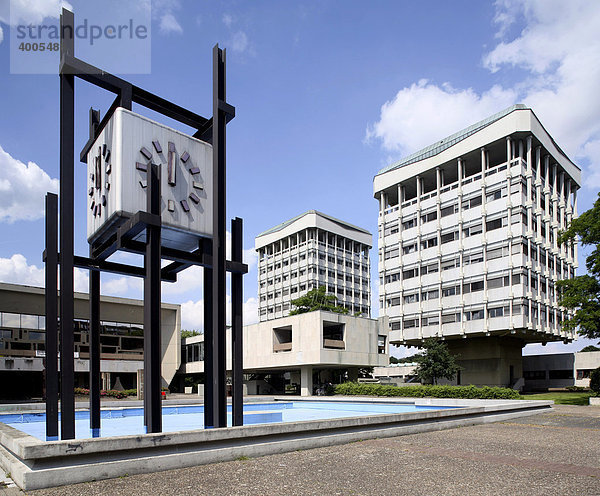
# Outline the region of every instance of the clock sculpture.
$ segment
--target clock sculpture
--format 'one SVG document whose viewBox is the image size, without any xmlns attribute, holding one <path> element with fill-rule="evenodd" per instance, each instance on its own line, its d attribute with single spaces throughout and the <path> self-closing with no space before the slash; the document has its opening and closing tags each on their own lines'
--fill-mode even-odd
<svg viewBox="0 0 600 496">
<path fill-rule="evenodd" d="M 126 109 L 118 108 L 93 145 L 88 156 L 88 181 L 87 236 L 90 243 L 101 242 L 137 212 L 146 210 L 147 172 L 152 163 L 161 167 L 161 217 L 162 221 L 161 242 L 162 246 L 186 250 L 192 250 L 198 247 L 198 238 L 211 237 L 213 232 L 212 197 L 212 146 Z M 135 240 L 144 241 L 145 231 Z"/>
</svg>

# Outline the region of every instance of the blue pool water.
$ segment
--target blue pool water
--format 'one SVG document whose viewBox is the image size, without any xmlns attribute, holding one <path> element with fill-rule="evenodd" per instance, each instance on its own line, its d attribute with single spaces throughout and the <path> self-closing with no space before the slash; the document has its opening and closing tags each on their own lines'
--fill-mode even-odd
<svg viewBox="0 0 600 496">
<path fill-rule="evenodd" d="M 416 406 L 412 404 L 353 402 L 290 401 L 290 402 L 258 403 L 244 404 L 244 425 L 329 419 L 337 418 L 446 409 L 451 407 Z M 121 408 L 101 411 L 101 437 L 144 434 L 143 408 Z M 180 407 L 163 407 L 163 432 L 173 432 L 204 428 L 204 406 L 182 406 Z M 0 421 L 30 435 L 42 440 L 46 440 L 45 429 L 45 413 L 28 413 L 24 414 L 0 414 Z M 89 426 L 89 411 L 76 411 L 76 439 L 92 438 Z M 228 425 L 231 425 L 231 405 L 228 405 Z"/>
</svg>

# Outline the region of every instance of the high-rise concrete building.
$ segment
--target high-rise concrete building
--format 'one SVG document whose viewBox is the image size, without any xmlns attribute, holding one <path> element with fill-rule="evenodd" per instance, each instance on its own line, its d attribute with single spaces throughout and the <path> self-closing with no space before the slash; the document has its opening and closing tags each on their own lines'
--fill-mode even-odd
<svg viewBox="0 0 600 496">
<path fill-rule="evenodd" d="M 369 250 L 372 245 L 372 236 L 368 231 L 314 210 L 310 210 L 258 235 L 254 244 L 259 256 L 258 266 L 259 321 L 264 321 L 287 316 L 292 308 L 291 301 L 319 286 L 325 286 L 328 293 L 336 296 L 339 304 L 348 309 L 350 313 L 370 316 L 370 273 Z"/>
<path fill-rule="evenodd" d="M 557 244 L 557 235 L 577 213 L 577 190 L 581 184 L 581 171 L 565 154 L 545 129 L 532 110 L 522 105 L 515 105 L 382 169 L 374 178 L 374 195 L 379 201 L 379 295 L 380 315 L 388 315 L 390 322 L 390 344 L 418 346 L 429 336 L 445 339 L 451 351 L 459 354 L 463 369 L 457 379 L 459 383 L 514 385 L 522 376 L 521 348 L 528 343 L 573 340 L 573 333 L 560 328 L 567 312 L 557 304 L 556 280 L 574 277 L 577 264 L 577 246 Z"/>
</svg>

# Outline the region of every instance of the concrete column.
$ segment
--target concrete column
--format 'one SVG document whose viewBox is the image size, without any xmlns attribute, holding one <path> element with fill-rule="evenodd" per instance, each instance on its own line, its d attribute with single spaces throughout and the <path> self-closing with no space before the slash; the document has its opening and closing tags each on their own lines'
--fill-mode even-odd
<svg viewBox="0 0 600 496">
<path fill-rule="evenodd" d="M 485 177 L 486 167 L 486 150 L 483 146 L 480 150 L 481 156 L 481 161 L 482 179 L 486 178 Z"/>
<path fill-rule="evenodd" d="M 577 205 L 577 189 L 574 189 L 573 194 L 573 217 L 576 218 L 578 217 L 577 210 L 578 212 Z"/>
<path fill-rule="evenodd" d="M 506 159 L 507 163 L 509 163 L 511 159 L 511 149 L 512 147 L 511 142 L 511 138 L 512 137 L 508 136 L 506 138 Z"/>
<path fill-rule="evenodd" d="M 302 366 L 300 371 L 301 373 L 301 396 L 312 396 L 313 386 L 313 373 L 312 366 Z"/>
<path fill-rule="evenodd" d="M 533 157 L 532 156 L 532 136 L 528 136 L 526 142 L 526 154 L 527 168 L 526 166 L 527 173 L 531 173 L 531 166 Z"/>
<path fill-rule="evenodd" d="M 523 141 L 521 140 L 519 140 L 519 158 L 523 159 L 524 154 L 524 150 Z"/>
<path fill-rule="evenodd" d="M 351 382 L 357 382 L 358 380 L 358 368 L 349 368 L 348 371 L 348 380 Z"/>
</svg>

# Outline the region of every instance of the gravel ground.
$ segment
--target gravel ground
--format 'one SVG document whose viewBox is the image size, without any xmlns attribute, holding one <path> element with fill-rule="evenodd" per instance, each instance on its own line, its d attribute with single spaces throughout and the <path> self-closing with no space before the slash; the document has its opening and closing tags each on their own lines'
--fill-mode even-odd
<svg viewBox="0 0 600 496">
<path fill-rule="evenodd" d="M 600 408 L 557 405 L 553 411 L 510 421 L 441 431 L 365 441 L 344 445 L 168 471 L 30 492 L 31 496 L 158 495 L 375 495 L 478 495 L 518 495 L 537 496 L 600 495 Z M 0 496 L 23 494 L 17 489 L 0 489 Z"/>
</svg>

